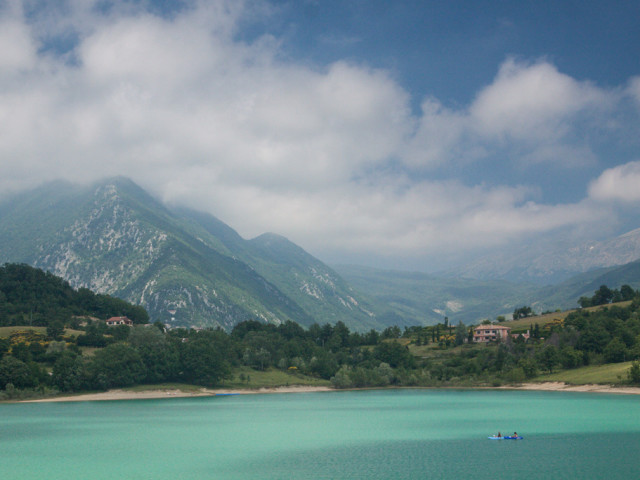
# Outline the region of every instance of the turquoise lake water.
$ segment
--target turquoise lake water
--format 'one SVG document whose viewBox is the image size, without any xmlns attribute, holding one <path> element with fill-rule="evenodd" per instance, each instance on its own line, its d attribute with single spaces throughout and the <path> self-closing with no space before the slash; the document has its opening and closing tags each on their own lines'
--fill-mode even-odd
<svg viewBox="0 0 640 480">
<path fill-rule="evenodd" d="M 415 479 L 434 478 L 619 479 L 640 479 L 640 396 L 551 392 L 424 390 L 365 391 L 223 396 L 202 398 L 0 405 L 0 478 L 7 480 L 20 479 Z M 499 430 L 504 434 L 516 430 L 526 438 L 521 441 L 491 441 L 486 437 Z"/>
</svg>

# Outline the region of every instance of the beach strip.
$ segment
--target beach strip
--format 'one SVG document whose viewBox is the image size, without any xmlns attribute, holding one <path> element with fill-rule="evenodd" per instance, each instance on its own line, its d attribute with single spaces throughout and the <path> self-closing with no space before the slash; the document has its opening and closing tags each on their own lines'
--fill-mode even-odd
<svg viewBox="0 0 640 480">
<path fill-rule="evenodd" d="M 620 386 L 601 384 L 589 384 L 577 385 L 567 384 L 563 382 L 543 382 L 539 383 L 527 383 L 516 385 L 496 387 L 500 389 L 519 390 L 548 391 L 585 392 L 592 393 L 636 394 L 640 394 L 640 387 L 626 386 Z"/>
<path fill-rule="evenodd" d="M 236 390 L 226 389 L 210 389 L 204 388 L 194 391 L 184 391 L 177 389 L 166 389 L 137 391 L 120 389 L 115 389 L 103 392 L 51 397 L 47 398 L 28 400 L 23 402 L 37 403 L 42 402 L 66 402 L 99 401 L 124 400 L 197 397 L 221 395 L 250 394 L 283 393 L 305 393 L 314 392 L 333 391 L 334 389 L 327 387 L 299 386 L 283 386 L 281 387 L 250 389 L 240 389 Z"/>
<path fill-rule="evenodd" d="M 204 388 L 194 391 L 184 391 L 177 389 L 164 389 L 140 391 L 117 389 L 102 392 L 62 396 L 31 400 L 27 400 L 23 402 L 67 402 L 124 400 L 199 397 L 220 395 L 286 393 L 302 393 L 338 391 L 329 387 L 299 386 L 284 386 L 279 387 L 252 389 L 210 389 Z M 640 387 L 603 385 L 599 384 L 572 385 L 560 382 L 544 382 L 540 383 L 529 383 L 496 387 L 490 389 L 515 390 L 576 392 L 626 394 L 640 395 Z"/>
</svg>

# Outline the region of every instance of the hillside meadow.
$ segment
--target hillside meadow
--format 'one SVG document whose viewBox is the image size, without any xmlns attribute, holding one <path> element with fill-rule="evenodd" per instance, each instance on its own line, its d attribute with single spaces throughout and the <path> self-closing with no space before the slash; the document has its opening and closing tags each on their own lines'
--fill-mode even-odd
<svg viewBox="0 0 640 480">
<path fill-rule="evenodd" d="M 609 364 L 585 366 L 573 369 L 566 369 L 550 374 L 541 375 L 533 379 L 534 382 L 563 382 L 570 385 L 601 384 L 618 385 L 626 382 L 628 373 L 633 362 L 629 362 L 613 363 Z"/>
<path fill-rule="evenodd" d="M 582 309 L 573 309 L 548 313 L 519 319 L 502 322 L 500 324 L 511 328 L 517 331 L 526 330 L 532 325 L 538 324 L 541 327 L 558 320 L 564 320 L 569 315 L 578 311 L 594 312 L 614 306 L 625 308 L 631 306 L 631 301 L 625 301 L 612 304 L 595 306 Z"/>
</svg>

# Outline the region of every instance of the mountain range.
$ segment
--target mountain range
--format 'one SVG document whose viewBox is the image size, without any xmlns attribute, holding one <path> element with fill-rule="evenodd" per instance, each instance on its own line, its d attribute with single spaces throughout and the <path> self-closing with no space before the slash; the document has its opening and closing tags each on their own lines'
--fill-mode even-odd
<svg viewBox="0 0 640 480">
<path fill-rule="evenodd" d="M 219 326 L 228 330 L 241 320 L 255 319 L 276 324 L 290 320 L 305 325 L 346 320 L 357 329 L 379 328 L 383 326 L 352 289 L 330 268 L 281 236 L 266 234 L 251 240 L 244 240 L 236 232 L 213 216 L 185 209 L 170 210 L 128 179 L 116 178 L 85 187 L 55 182 L 11 198 L 0 205 L 0 261 L 19 262 L 41 268 L 66 279 L 75 287 L 86 287 L 99 293 L 107 293 L 144 306 L 154 321 L 187 326 Z"/>
<path fill-rule="evenodd" d="M 576 275 L 598 269 L 619 266 L 640 259 L 640 228 L 619 236 L 601 241 L 588 241 L 576 242 L 569 240 L 548 242 L 540 241 L 524 243 L 514 251 L 496 253 L 484 256 L 463 266 L 444 273 L 443 276 L 455 278 L 492 279 L 507 280 L 511 282 L 532 283 L 543 285 L 561 283 Z"/>
<path fill-rule="evenodd" d="M 384 313 L 379 317 L 390 324 L 395 320 L 415 319 L 414 324 L 434 324 L 446 317 L 453 323 L 477 324 L 484 319 L 494 319 L 498 316 L 509 318 L 516 308 L 530 305 L 535 313 L 576 308 L 580 297 L 591 297 L 602 284 L 616 289 L 625 284 L 640 290 L 640 260 L 620 266 L 597 269 L 577 275 L 557 284 L 542 286 L 531 283 L 518 283 L 492 279 L 484 280 L 465 278 L 457 278 L 414 272 L 380 270 L 357 266 L 335 266 L 336 271 L 357 290 L 366 292 L 374 305 L 379 306 Z"/>
<path fill-rule="evenodd" d="M 277 324 L 291 320 L 304 326 L 342 321 L 354 330 L 437 323 L 447 316 L 451 322 L 476 323 L 479 319 L 511 314 L 517 306 L 532 305 L 536 311 L 574 307 L 579 296 L 590 295 L 602 283 L 616 289 L 623 282 L 640 288 L 640 263 L 630 261 L 640 259 L 640 229 L 608 241 L 581 246 L 544 249 L 537 257 L 531 248 L 526 254 L 482 259 L 456 272 L 436 275 L 382 270 L 358 266 L 328 266 L 282 236 L 270 232 L 248 240 L 214 216 L 185 208 L 169 208 L 127 178 L 111 178 L 86 187 L 57 181 L 5 199 L 0 205 L 0 261 L 26 263 L 67 279 L 71 285 L 113 295 L 146 308 L 152 320 L 176 326 L 219 326 L 228 330 L 242 320 L 255 319 Z"/>
</svg>

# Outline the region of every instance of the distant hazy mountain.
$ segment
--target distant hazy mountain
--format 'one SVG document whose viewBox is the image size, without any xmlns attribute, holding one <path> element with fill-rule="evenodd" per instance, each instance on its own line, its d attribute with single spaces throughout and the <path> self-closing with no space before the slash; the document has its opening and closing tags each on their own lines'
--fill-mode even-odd
<svg viewBox="0 0 640 480">
<path fill-rule="evenodd" d="M 542 285 L 559 283 L 575 275 L 600 268 L 623 265 L 640 259 L 640 228 L 622 235 L 605 241 L 584 242 L 579 244 L 564 243 L 560 244 L 541 243 L 526 245 L 516 252 L 504 252 L 490 255 L 457 269 L 447 272 L 446 276 L 455 278 L 459 277 L 479 279 L 498 279 L 516 282 L 532 282 Z"/>
<path fill-rule="evenodd" d="M 579 297 L 586 296 L 591 297 L 602 284 L 614 289 L 627 284 L 636 290 L 640 289 L 640 260 L 620 266 L 594 270 L 577 275 L 559 284 L 551 286 L 541 286 L 530 283 L 517 284 L 499 280 L 481 280 L 458 278 L 450 278 L 427 274 L 382 270 L 356 266 L 335 266 L 336 271 L 355 288 L 369 296 L 370 302 L 374 307 L 379 319 L 389 324 L 397 323 L 401 325 L 432 324 L 442 321 L 445 316 L 453 323 L 475 324 L 484 319 L 495 319 L 498 315 L 510 316 L 517 307 L 531 306 L 536 313 L 577 308 Z"/>
<path fill-rule="evenodd" d="M 530 305 L 536 300 L 539 287 L 529 284 L 515 284 L 497 280 L 479 280 L 459 278 L 449 278 L 421 273 L 383 270 L 357 266 L 343 266 L 333 266 L 337 272 L 356 289 L 368 295 L 375 306 L 379 318 L 389 324 L 397 323 L 401 325 L 434 324 L 443 321 L 444 317 L 448 317 L 449 321 L 456 324 L 461 321 L 466 324 L 477 323 L 483 319 L 512 314 L 515 308 L 526 305 Z"/>
<path fill-rule="evenodd" d="M 591 297 L 598 288 L 602 285 L 617 289 L 626 284 L 636 290 L 640 290 L 640 260 L 619 266 L 597 269 L 575 276 L 557 285 L 541 288 L 535 296 L 535 303 L 543 305 L 548 309 L 565 309 L 577 307 L 577 301 L 581 296 Z"/>
<path fill-rule="evenodd" d="M 179 325 L 221 326 L 228 328 L 243 320 L 256 319 L 277 323 L 292 320 L 304 325 L 342 320 L 352 328 L 360 330 L 385 327 L 366 304 L 333 270 L 282 237 L 269 234 L 250 240 L 243 239 L 232 229 L 211 215 L 185 210 L 170 210 L 128 179 L 116 178 L 86 188 L 58 182 L 13 197 L 0 205 L 0 262 L 24 262 L 66 278 L 74 286 L 85 286 L 97 292 L 111 294 L 146 307 L 152 319 Z"/>
</svg>

